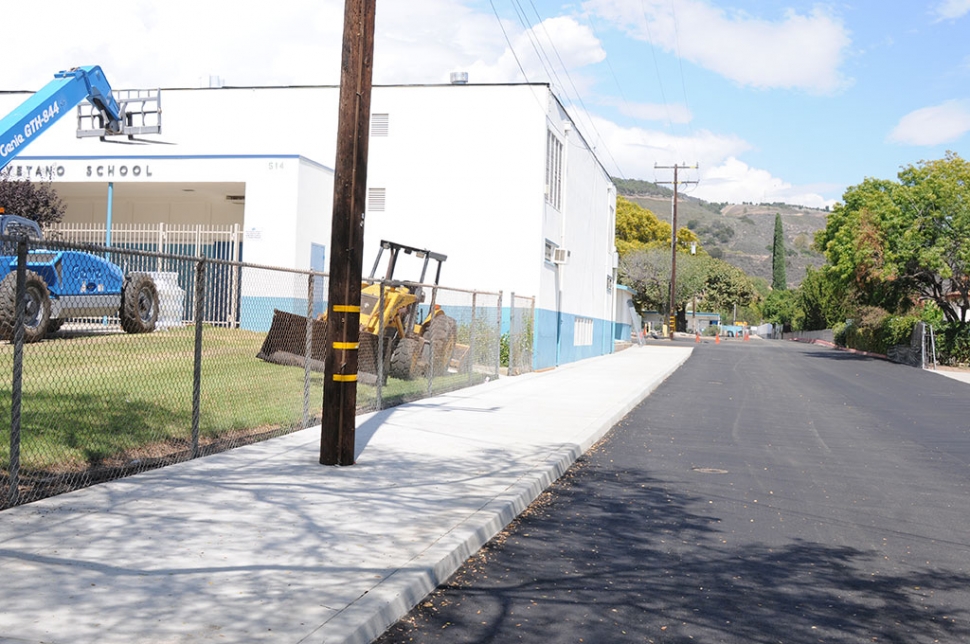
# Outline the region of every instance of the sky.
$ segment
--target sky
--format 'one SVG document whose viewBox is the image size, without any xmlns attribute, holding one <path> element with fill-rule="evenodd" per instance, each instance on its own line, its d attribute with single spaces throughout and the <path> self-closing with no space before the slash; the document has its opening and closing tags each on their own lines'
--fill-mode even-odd
<svg viewBox="0 0 970 644">
<path fill-rule="evenodd" d="M 784 202 L 821 208 L 839 201 L 846 188 L 871 177 L 893 179 L 902 167 L 942 157 L 949 149 L 966 158 L 970 148 L 970 0 L 898 1 L 636 0 L 377 0 L 374 84 L 448 83 L 451 72 L 468 72 L 470 83 L 549 82 L 610 175 L 627 179 L 672 181 L 672 172 L 655 166 L 698 166 L 680 173 L 684 192 L 714 202 Z M 0 70 L 0 90 L 39 90 L 60 68 L 100 64 L 113 88 L 201 87 L 214 75 L 227 85 L 336 85 L 339 79 L 344 0 L 127 0 L 106 10 L 75 0 L 47 0 L 35 7 L 7 1 L 0 4 L 7 54 Z M 303 115 L 296 106 L 281 106 L 280 124 L 297 128 Z"/>
</svg>

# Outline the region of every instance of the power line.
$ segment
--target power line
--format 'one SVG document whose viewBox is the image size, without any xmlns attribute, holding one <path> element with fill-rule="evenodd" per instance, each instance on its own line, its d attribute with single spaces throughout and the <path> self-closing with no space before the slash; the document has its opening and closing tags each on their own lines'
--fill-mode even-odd
<svg viewBox="0 0 970 644">
<path fill-rule="evenodd" d="M 676 9 L 672 0 L 670 4 L 673 20 L 675 41 L 675 53 L 677 58 L 681 82 L 681 86 L 684 98 L 684 103 L 688 113 L 687 127 L 690 134 L 691 147 L 693 148 L 695 158 L 697 157 L 696 150 L 696 143 L 692 126 L 692 122 L 690 104 L 687 93 L 685 76 L 683 68 L 683 58 L 680 52 L 679 41 L 679 32 Z"/>
<path fill-rule="evenodd" d="M 623 172 L 597 128 L 591 117 L 591 112 L 586 106 L 578 90 L 573 82 L 568 70 L 557 49 L 553 40 L 545 28 L 543 19 L 533 3 L 529 0 L 535 14 L 548 40 L 554 51 L 562 69 L 575 93 L 575 101 L 581 107 L 589 129 L 603 148 L 619 174 L 623 177 Z M 555 66 L 546 53 L 533 28 L 525 16 L 525 11 L 518 0 L 510 0 L 518 18 L 523 27 L 540 63 L 550 79 L 550 86 L 554 78 L 563 93 L 568 96 L 565 85 L 561 80 L 555 70 Z M 518 56 L 498 13 L 493 0 L 488 0 L 501 29 L 506 42 L 526 82 L 531 82 Z"/>
<path fill-rule="evenodd" d="M 509 48 L 521 72 L 523 77 L 527 83 L 530 82 L 528 77 L 520 61 L 510 40 L 500 17 L 494 4 L 493 0 L 489 0 L 491 7 Z"/>
<path fill-rule="evenodd" d="M 673 127 L 673 120 L 670 113 L 669 101 L 667 101 L 655 48 L 653 44 L 653 38 L 646 9 L 643 0 L 640 3 L 644 22 L 644 26 L 647 32 L 647 36 L 650 47 L 655 70 L 657 76 L 658 84 L 664 106 L 667 116 L 667 126 Z"/>
<path fill-rule="evenodd" d="M 533 1 L 529 0 L 531 6 L 540 26 L 555 54 L 561 68 L 571 86 L 577 102 L 581 107 L 590 129 L 595 135 L 597 140 L 602 144 L 614 165 L 620 171 L 619 165 L 613 157 L 604 139 L 596 127 L 591 117 L 591 112 L 585 104 L 581 94 L 572 79 L 571 75 L 558 50 L 554 41 L 545 26 L 545 22 L 539 13 Z M 560 81 L 564 94 L 567 93 L 565 88 Z M 559 80 L 558 73 L 555 78 Z M 550 66 L 554 67 L 550 60 Z"/>
</svg>

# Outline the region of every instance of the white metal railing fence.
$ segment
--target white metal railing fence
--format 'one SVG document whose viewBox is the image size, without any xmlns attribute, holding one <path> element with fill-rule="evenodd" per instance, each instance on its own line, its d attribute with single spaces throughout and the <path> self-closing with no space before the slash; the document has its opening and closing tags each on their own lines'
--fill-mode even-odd
<svg viewBox="0 0 970 644">
<path fill-rule="evenodd" d="M 50 225 L 44 232 L 49 238 L 73 244 L 89 244 L 159 254 L 155 257 L 137 256 L 126 256 L 126 271 L 167 272 L 179 273 L 179 282 L 187 282 L 192 276 L 179 272 L 189 270 L 188 265 L 160 255 L 191 257 L 201 257 L 229 262 L 242 262 L 243 231 L 240 224 L 220 225 L 176 225 L 161 222 L 153 224 L 113 224 L 109 232 L 104 223 L 61 223 Z M 207 275 L 211 292 L 221 294 L 206 301 L 203 316 L 204 323 L 235 328 L 239 323 L 240 273 L 238 266 L 214 264 L 214 270 Z M 191 319 L 187 302 L 184 313 L 185 319 Z"/>
</svg>

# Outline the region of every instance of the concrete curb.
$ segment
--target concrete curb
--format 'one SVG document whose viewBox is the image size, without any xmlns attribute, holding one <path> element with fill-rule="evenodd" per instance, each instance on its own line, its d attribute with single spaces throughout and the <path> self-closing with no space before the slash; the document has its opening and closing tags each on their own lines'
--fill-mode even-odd
<svg viewBox="0 0 970 644">
<path fill-rule="evenodd" d="M 689 358 L 690 352 L 685 352 L 684 356 L 621 406 L 598 419 L 592 431 L 579 444 L 565 445 L 549 453 L 547 458 L 521 477 L 500 496 L 493 499 L 412 561 L 407 572 L 397 571 L 326 623 L 311 636 L 300 642 L 322 642 L 326 644 L 369 644 L 448 578 L 470 557 L 508 525 L 573 465 L 575 461 L 648 396 Z"/>
<path fill-rule="evenodd" d="M 843 347 L 838 346 L 834 343 L 825 340 L 817 339 L 810 339 L 792 338 L 791 341 L 803 343 L 814 344 L 846 352 L 873 358 L 891 361 L 886 355 Z"/>
</svg>

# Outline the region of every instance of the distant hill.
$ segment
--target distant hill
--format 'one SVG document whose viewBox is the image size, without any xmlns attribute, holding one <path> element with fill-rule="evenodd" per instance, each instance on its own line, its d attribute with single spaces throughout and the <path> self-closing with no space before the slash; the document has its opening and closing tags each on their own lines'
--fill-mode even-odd
<svg viewBox="0 0 970 644">
<path fill-rule="evenodd" d="M 678 193 L 678 227 L 686 226 L 697 233 L 706 251 L 740 268 L 750 275 L 771 281 L 771 249 L 773 240 L 775 213 L 781 214 L 788 258 L 786 275 L 790 286 L 795 288 L 803 280 L 808 266 L 818 267 L 824 264 L 824 257 L 811 248 L 815 232 L 825 227 L 828 211 L 779 203 L 769 204 L 741 204 L 713 203 Z M 659 219 L 670 222 L 672 190 L 647 181 L 614 179 L 618 194 L 652 211 Z"/>
</svg>

